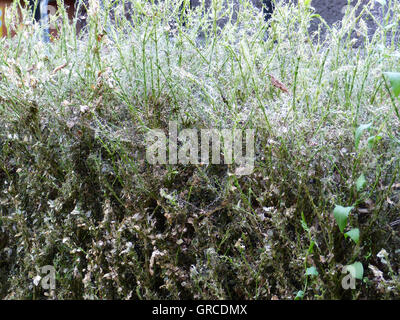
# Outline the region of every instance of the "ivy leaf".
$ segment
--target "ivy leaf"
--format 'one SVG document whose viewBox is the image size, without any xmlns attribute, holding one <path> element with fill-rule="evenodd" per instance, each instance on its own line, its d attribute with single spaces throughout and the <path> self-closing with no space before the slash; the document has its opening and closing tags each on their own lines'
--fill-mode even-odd
<svg viewBox="0 0 400 320">
<path fill-rule="evenodd" d="M 400 95 L 400 73 L 398 72 L 384 72 L 384 75 L 386 75 L 390 82 L 392 89 L 393 92 L 396 98 L 397 97 Z"/>
<path fill-rule="evenodd" d="M 355 229 L 352 229 L 344 234 L 345 238 L 350 237 L 357 245 L 359 242 L 359 240 L 360 232 L 358 228 L 353 228 Z"/>
<path fill-rule="evenodd" d="M 298 291 L 296 296 L 295 299 L 296 300 L 298 300 L 303 299 L 304 295 L 304 291 L 300 290 L 301 291 Z"/>
<path fill-rule="evenodd" d="M 304 274 L 311 276 L 318 276 L 318 272 L 314 266 L 307 268 L 306 273 Z"/>
<path fill-rule="evenodd" d="M 357 279 L 362 280 L 364 271 L 362 263 L 358 262 L 356 262 L 354 263 L 346 266 L 346 270 L 352 275 L 352 277 Z"/>
<path fill-rule="evenodd" d="M 338 205 L 337 205 L 334 210 L 333 213 L 336 221 L 338 225 L 341 232 L 343 233 L 343 231 L 347 224 L 347 219 L 349 214 L 354 207 L 345 207 Z"/>
<path fill-rule="evenodd" d="M 358 179 L 356 181 L 356 188 L 358 192 L 362 191 L 362 188 L 363 190 L 367 182 L 363 173 L 362 173 Z"/>
<path fill-rule="evenodd" d="M 363 124 L 358 127 L 355 132 L 355 147 L 357 150 L 360 142 L 360 140 L 362 135 L 365 130 L 369 129 L 372 125 L 372 123 L 367 123 L 369 124 Z"/>
</svg>

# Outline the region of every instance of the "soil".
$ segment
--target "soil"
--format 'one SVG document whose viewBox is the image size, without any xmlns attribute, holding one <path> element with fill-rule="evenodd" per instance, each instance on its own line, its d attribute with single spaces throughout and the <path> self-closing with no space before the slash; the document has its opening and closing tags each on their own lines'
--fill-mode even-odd
<svg viewBox="0 0 400 320">
<path fill-rule="evenodd" d="M 311 5 L 315 10 L 315 13 L 320 15 L 325 20 L 329 26 L 331 26 L 342 21 L 348 5 L 348 0 L 312 0 Z M 267 9 L 263 12 L 268 16 L 268 12 L 271 7 L 271 0 L 251 0 L 255 6 L 261 9 L 264 4 Z M 378 21 L 383 17 L 383 10 L 382 5 L 377 2 L 376 1 L 374 7 L 369 11 L 376 17 Z M 366 23 L 368 27 L 368 35 L 371 36 L 376 30 L 377 26 L 369 16 L 365 15 L 363 19 Z M 310 26 L 310 31 L 313 31 L 317 29 L 319 23 L 319 19 L 314 19 Z M 357 13 L 359 13 L 370 0 L 362 0 L 362 4 L 358 7 Z M 190 0 L 191 6 L 198 6 L 203 0 Z M 297 3 L 299 0 L 275 0 L 277 1 Z M 350 5 L 354 7 L 357 4 L 358 0 L 351 0 Z M 206 5 L 209 6 L 212 0 L 204 0 Z M 234 1 L 236 4 L 240 0 L 224 0 L 228 2 Z"/>
<path fill-rule="evenodd" d="M 325 21 L 330 25 L 332 25 L 337 22 L 341 21 L 345 13 L 348 2 L 347 0 L 313 0 L 312 3 L 312 7 L 314 7 L 317 14 L 320 14 Z M 358 2 L 356 1 L 352 1 L 351 4 L 353 7 Z M 366 0 L 362 2 L 368 3 L 368 1 Z M 376 6 L 375 10 L 378 7 Z"/>
<path fill-rule="evenodd" d="M 312 0 L 312 5 L 315 9 L 315 13 L 318 14 L 331 26 L 338 23 L 340 24 L 345 14 L 348 4 L 348 0 Z M 376 23 L 367 14 L 362 18 L 366 23 L 368 27 L 368 35 L 371 36 L 375 31 L 377 27 Z M 370 11 L 376 17 L 378 21 L 382 19 L 383 13 L 383 8 L 377 1 L 374 6 Z M 357 15 L 363 10 L 365 5 L 370 1 L 366 0 L 362 0 L 363 4 L 360 5 L 357 10 Z M 350 6 L 354 7 L 357 4 L 358 0 L 352 0 Z M 317 26 L 316 20 L 311 26 L 311 30 L 315 30 Z"/>
</svg>

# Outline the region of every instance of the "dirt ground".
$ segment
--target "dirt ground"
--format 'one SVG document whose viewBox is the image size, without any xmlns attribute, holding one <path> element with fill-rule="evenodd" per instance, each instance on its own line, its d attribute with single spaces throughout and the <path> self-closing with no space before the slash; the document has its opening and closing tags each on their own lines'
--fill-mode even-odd
<svg viewBox="0 0 400 320">
<path fill-rule="evenodd" d="M 348 5 L 348 0 L 312 0 L 311 5 L 315 10 L 315 13 L 318 14 L 331 26 L 342 21 Z M 376 2 L 373 9 L 371 9 L 371 12 L 379 21 L 383 15 L 383 9 L 381 5 L 377 2 Z M 369 29 L 368 32 L 369 35 L 373 34 L 376 28 L 376 24 L 372 20 L 365 16 L 364 20 L 365 20 Z M 360 6 L 357 11 L 359 14 L 363 8 L 370 0 L 363 0 Z M 311 23 L 310 30 L 312 31 L 316 29 L 318 25 L 318 21 L 316 18 L 312 24 Z M 357 4 L 358 0 L 352 0 L 350 5 L 354 7 Z M 298 0 L 279 0 L 277 1 L 291 2 L 297 3 Z M 262 0 L 253 0 L 257 7 Z"/>
<path fill-rule="evenodd" d="M 312 7 L 314 7 L 317 13 L 321 15 L 328 24 L 331 25 L 338 21 L 341 21 L 344 15 L 348 2 L 347 0 L 312 0 Z M 352 1 L 353 7 L 358 1 Z M 368 3 L 368 0 L 363 2 Z"/>
<path fill-rule="evenodd" d="M 348 4 L 348 0 L 312 0 L 311 6 L 315 9 L 315 13 L 318 14 L 331 26 L 335 23 L 340 22 L 342 19 L 346 10 Z M 382 17 L 382 7 L 377 1 L 374 7 L 371 11 L 378 20 Z M 366 22 L 369 29 L 369 35 L 373 34 L 376 28 L 376 26 L 371 19 L 365 18 Z M 270 2 L 270 0 L 251 0 L 255 6 L 261 9 L 262 7 L 262 3 Z M 311 31 L 316 30 L 318 23 L 316 18 L 314 22 L 310 27 Z M 196 6 L 200 4 L 203 0 L 191 0 L 191 5 Z M 369 3 L 369 0 L 362 0 L 364 4 L 359 7 L 358 12 L 360 12 L 365 4 Z M 297 3 L 298 0 L 276 0 L 279 1 Z M 355 6 L 358 0 L 352 0 L 350 5 Z M 206 6 L 210 6 L 211 0 L 205 0 Z M 239 0 L 225 0 L 229 2 L 232 1 L 239 2 Z"/>
<path fill-rule="evenodd" d="M 341 21 L 346 11 L 348 4 L 348 0 L 313 0 L 312 5 L 315 9 L 315 13 L 319 14 L 330 26 Z M 373 15 L 379 20 L 383 17 L 383 9 L 380 4 L 376 2 L 373 9 L 370 10 Z M 368 33 L 369 35 L 373 34 L 377 27 L 373 20 L 366 15 L 363 19 L 364 19 L 368 27 Z M 364 0 L 362 5 L 358 8 L 357 12 L 360 13 L 364 6 L 370 1 Z M 354 0 L 350 3 L 354 7 L 358 1 Z M 315 23 L 311 25 L 311 30 L 315 29 L 317 24 Z"/>
<path fill-rule="evenodd" d="M 330 27 L 336 24 L 340 24 L 343 18 L 348 7 L 348 0 L 312 0 L 311 6 L 315 9 L 315 13 L 320 15 L 327 23 Z M 381 21 L 384 14 L 386 8 L 377 2 L 376 1 L 374 5 L 370 10 L 371 14 L 373 14 L 377 21 Z M 363 14 L 363 20 L 366 24 L 368 28 L 368 36 L 371 37 L 375 32 L 377 25 L 369 14 Z M 318 19 L 314 19 L 310 26 L 310 32 L 314 31 L 318 28 L 318 24 L 320 23 Z M 359 14 L 369 2 L 369 0 L 362 0 L 362 4 L 357 8 L 357 14 Z M 357 41 L 354 46 L 359 46 L 362 42 L 360 37 L 354 31 L 352 35 L 353 36 L 361 41 Z M 350 6 L 355 7 L 358 1 L 358 0 L 351 0 Z M 297 3 L 298 0 L 276 0 L 278 1 L 293 2 Z M 391 37 L 389 34 L 388 38 L 388 42 L 390 42 Z M 253 0 L 257 2 L 261 0 L 259 0 Z"/>
</svg>

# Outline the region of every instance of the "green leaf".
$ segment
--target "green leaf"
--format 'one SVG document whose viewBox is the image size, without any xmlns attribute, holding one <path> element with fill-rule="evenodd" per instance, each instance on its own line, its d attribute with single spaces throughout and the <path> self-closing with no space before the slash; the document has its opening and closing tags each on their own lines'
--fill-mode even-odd
<svg viewBox="0 0 400 320">
<path fill-rule="evenodd" d="M 343 234 L 343 231 L 347 224 L 347 219 L 349 214 L 354 207 L 343 207 L 339 205 L 337 205 L 334 210 L 333 213 L 340 230 Z"/>
<path fill-rule="evenodd" d="M 386 0 L 374 0 L 379 3 L 383 6 L 387 5 L 386 4 Z"/>
<path fill-rule="evenodd" d="M 367 182 L 363 173 L 362 173 L 358 179 L 356 181 L 356 188 L 359 193 L 362 189 L 364 189 L 365 186 Z"/>
<path fill-rule="evenodd" d="M 296 300 L 298 300 L 303 299 L 304 295 L 304 291 L 300 290 L 301 291 L 298 291 L 296 296 L 295 299 Z"/>
<path fill-rule="evenodd" d="M 384 72 L 384 74 L 389 80 L 392 88 L 393 94 L 394 92 L 395 97 L 398 97 L 400 93 L 400 73 L 398 72 Z"/>
<path fill-rule="evenodd" d="M 382 137 L 378 135 L 374 136 L 369 137 L 367 141 L 369 149 L 372 149 L 374 145 L 375 145 L 379 142 L 378 141 L 382 139 Z"/>
<path fill-rule="evenodd" d="M 355 132 L 355 148 L 358 149 L 359 143 L 362 135 L 365 130 L 369 129 L 372 125 L 372 123 L 367 123 L 369 124 L 363 124 L 358 127 Z"/>
<path fill-rule="evenodd" d="M 395 23 L 391 23 L 393 24 L 390 24 L 384 27 L 385 30 L 388 30 L 392 28 L 398 24 Z"/>
<path fill-rule="evenodd" d="M 313 240 L 311 240 L 310 245 L 308 251 L 309 254 L 312 254 L 313 252 L 313 248 L 315 244 L 315 241 Z"/>
<path fill-rule="evenodd" d="M 363 266 L 360 262 L 356 262 L 354 263 L 346 266 L 346 270 L 352 275 L 352 277 L 357 279 L 362 280 L 364 271 Z"/>
<path fill-rule="evenodd" d="M 346 237 L 350 237 L 357 245 L 359 242 L 359 240 L 360 232 L 358 228 L 353 228 L 355 229 L 352 229 L 343 235 Z"/>
<path fill-rule="evenodd" d="M 301 214 L 301 219 L 302 217 L 301 222 L 302 228 L 307 232 L 309 232 L 310 231 L 307 225 L 305 219 L 303 211 Z"/>
<path fill-rule="evenodd" d="M 306 273 L 306 275 L 314 276 L 318 276 L 318 272 L 314 266 L 307 268 Z"/>
</svg>

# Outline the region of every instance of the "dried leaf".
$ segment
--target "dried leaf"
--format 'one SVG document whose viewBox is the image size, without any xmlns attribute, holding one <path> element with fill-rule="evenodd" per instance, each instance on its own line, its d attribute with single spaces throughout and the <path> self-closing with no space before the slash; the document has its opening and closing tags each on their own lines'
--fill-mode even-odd
<svg viewBox="0 0 400 320">
<path fill-rule="evenodd" d="M 160 251 L 156 249 L 157 250 L 154 250 L 152 254 L 150 259 L 149 270 L 150 275 L 152 276 L 154 275 L 154 271 L 153 269 L 156 257 L 159 256 L 164 256 L 165 254 L 165 253 Z"/>
<path fill-rule="evenodd" d="M 80 112 L 83 113 L 87 112 L 89 110 L 89 106 L 85 105 L 81 105 L 83 106 L 80 106 Z"/>
<path fill-rule="evenodd" d="M 41 279 L 42 278 L 38 275 L 34 277 L 33 280 L 34 285 L 37 286 L 39 285 Z"/>
<path fill-rule="evenodd" d="M 103 33 L 99 33 L 97 36 L 97 41 L 100 42 L 103 38 L 105 34 Z"/>
<path fill-rule="evenodd" d="M 374 275 L 374 277 L 378 279 L 379 280 L 383 280 L 383 272 L 381 271 L 376 267 L 370 264 L 369 266 L 368 266 L 370 270 L 371 270 Z"/>
<path fill-rule="evenodd" d="M 285 93 L 289 94 L 289 92 L 286 86 L 272 75 L 270 74 L 268 74 L 268 75 L 273 86 L 279 89 Z"/>
<path fill-rule="evenodd" d="M 76 125 L 76 122 L 71 120 L 68 120 L 67 123 L 66 122 L 68 128 L 71 129 Z"/>
<path fill-rule="evenodd" d="M 36 69 L 37 65 L 36 67 L 36 64 L 35 64 L 26 71 L 29 73 Z"/>
<path fill-rule="evenodd" d="M 54 74 L 66 67 L 68 64 L 68 62 L 64 63 L 64 64 L 57 67 L 52 71 L 52 74 Z"/>
</svg>

